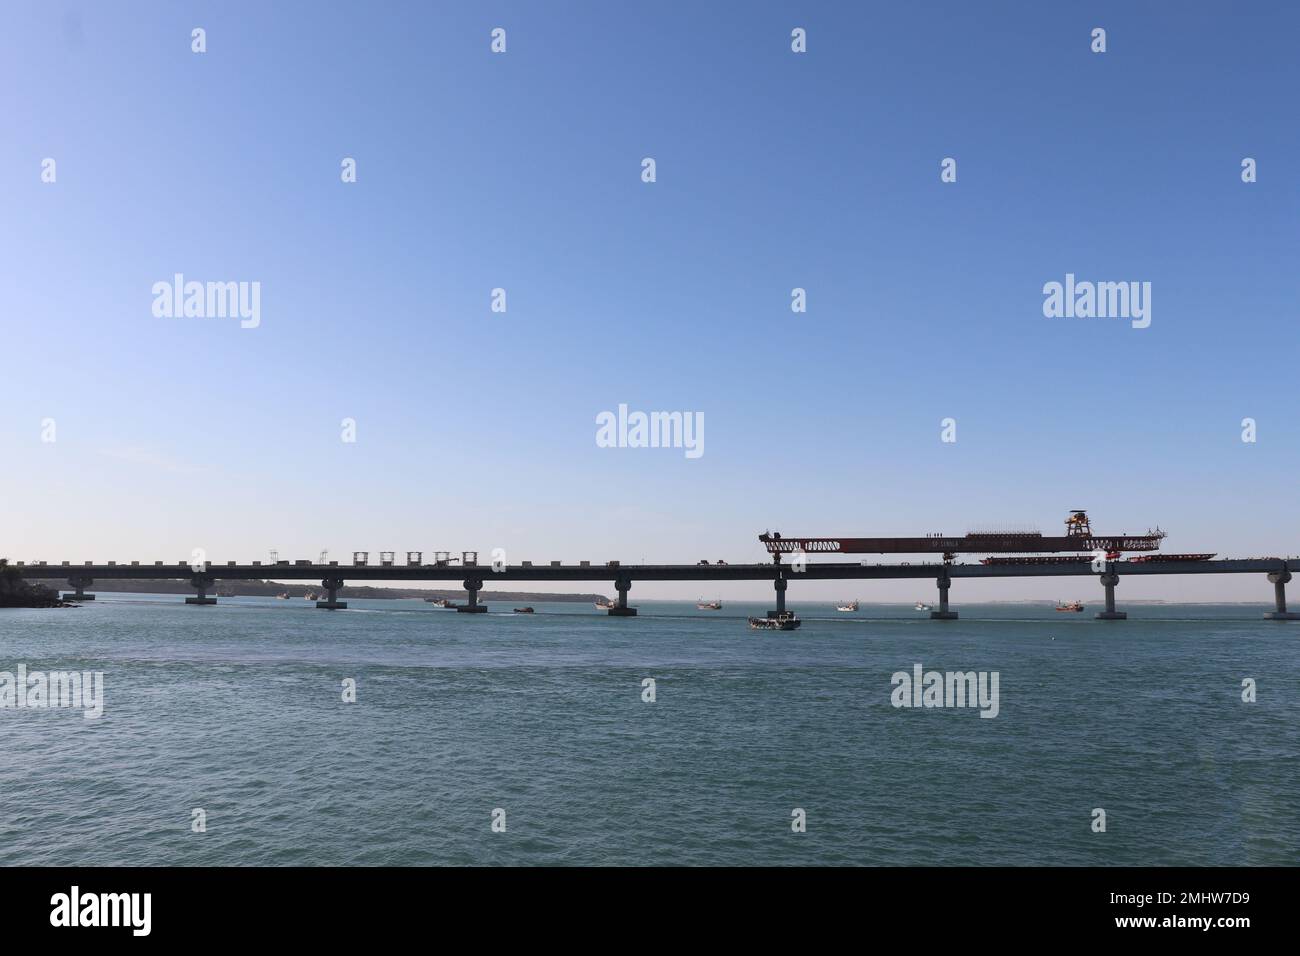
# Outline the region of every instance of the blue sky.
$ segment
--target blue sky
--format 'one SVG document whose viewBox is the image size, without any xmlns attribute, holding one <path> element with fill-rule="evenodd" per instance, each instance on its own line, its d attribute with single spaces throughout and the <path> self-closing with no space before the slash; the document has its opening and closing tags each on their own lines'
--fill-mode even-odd
<svg viewBox="0 0 1300 956">
<path fill-rule="evenodd" d="M 1296 32 L 1300 10 L 1277 3 L 480 4 L 96 3 L 8 3 L 0 36 L 0 253 L 4 332 L 0 551 L 14 559 L 177 559 L 202 546 L 217 561 L 367 550 L 506 549 L 509 561 L 758 559 L 757 533 L 902 534 L 1015 522 L 1054 531 L 1071 507 L 1088 507 L 1099 530 L 1169 529 L 1168 549 L 1250 555 L 1300 552 L 1295 375 L 1300 294 Z M 1152 282 L 1152 324 L 1044 317 L 1042 286 L 1070 272 L 1082 279 Z M 190 279 L 261 282 L 262 323 L 153 317 L 151 286 L 180 272 Z M 704 412 L 706 453 L 596 447 L 595 415 L 618 407 Z M 1263 580 L 1129 583 L 1128 596 L 1269 599 Z M 975 584 L 969 599 L 1055 596 L 1056 583 Z M 912 600 L 889 585 L 863 585 L 862 598 Z M 795 597 L 836 597 L 843 585 L 807 583 Z M 808 53 L 790 52 L 793 27 L 808 29 Z M 958 182 L 939 182 L 942 158 L 957 159 Z M 807 289 L 808 312 L 790 312 L 791 288 Z M 940 442 L 940 419 L 957 419 L 957 443 Z M 489 52 L 492 28 L 507 29 L 507 53 Z M 358 182 L 340 182 L 342 157 L 357 159 Z M 1242 157 L 1257 159 L 1258 183 L 1241 182 Z M 489 311 L 492 288 L 507 289 L 508 312 Z M 1090 30 L 1107 29 L 1107 53 L 1090 52 Z M 191 28 L 207 30 L 207 53 L 191 53 Z M 1258 420 L 1258 442 L 1241 442 L 1242 418 Z M 340 442 L 341 419 L 357 420 L 357 442 Z M 40 182 L 43 158 L 57 160 L 57 183 Z M 657 160 L 657 183 L 641 182 L 642 158 Z M 40 441 L 45 418 L 55 419 L 57 441 Z"/>
</svg>

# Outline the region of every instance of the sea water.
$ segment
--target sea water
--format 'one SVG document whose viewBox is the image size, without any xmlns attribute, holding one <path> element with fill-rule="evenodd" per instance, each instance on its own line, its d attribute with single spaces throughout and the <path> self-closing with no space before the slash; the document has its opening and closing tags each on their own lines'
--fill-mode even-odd
<svg viewBox="0 0 1300 956">
<path fill-rule="evenodd" d="M 722 611 L 697 611 L 692 603 L 642 602 L 637 618 L 612 618 L 583 603 L 535 603 L 536 614 L 459 614 L 416 601 L 350 601 L 350 610 L 327 612 L 299 599 L 225 598 L 213 607 L 185 606 L 180 595 L 102 594 L 77 609 L 0 611 L 0 670 L 103 672 L 103 713 L 93 720 L 67 708 L 0 708 L 0 864 L 168 865 L 243 864 L 1097 864 L 1294 864 L 1300 861 L 1300 623 L 1263 621 L 1264 606 L 1129 605 L 1129 621 L 1102 622 L 1045 605 L 960 605 L 960 621 L 932 621 L 909 605 L 865 606 L 854 615 L 792 602 L 805 624 L 796 632 L 751 632 L 744 619 L 768 607 L 727 603 Z M 895 707 L 894 674 L 922 670 L 997 673 L 999 704 L 993 720 L 974 707 Z"/>
</svg>

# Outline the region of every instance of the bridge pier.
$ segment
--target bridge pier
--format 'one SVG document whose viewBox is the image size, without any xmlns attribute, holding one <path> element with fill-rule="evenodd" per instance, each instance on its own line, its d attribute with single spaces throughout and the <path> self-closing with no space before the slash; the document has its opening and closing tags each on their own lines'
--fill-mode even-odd
<svg viewBox="0 0 1300 956">
<path fill-rule="evenodd" d="M 347 609 L 347 603 L 336 599 L 338 590 L 342 588 L 344 581 L 338 578 L 327 578 L 322 581 L 322 587 L 326 589 L 328 597 L 325 601 L 316 601 L 316 608 L 321 609 Z"/>
<path fill-rule="evenodd" d="M 616 606 L 608 609 L 608 616 L 637 616 L 637 608 L 627 606 L 627 597 L 631 584 L 630 580 L 621 578 L 615 581 L 615 587 L 618 595 Z"/>
<path fill-rule="evenodd" d="M 1282 572 L 1270 572 L 1267 576 L 1269 581 L 1274 585 L 1275 595 L 1275 610 L 1264 614 L 1265 619 L 1274 620 L 1300 620 L 1300 613 L 1290 612 L 1287 609 L 1285 594 L 1285 585 L 1293 578 L 1289 571 Z"/>
<path fill-rule="evenodd" d="M 937 584 L 939 591 L 939 609 L 930 611 L 930 619 L 935 620 L 958 620 L 958 612 L 949 609 L 949 590 L 951 583 L 950 577 L 946 571 L 937 578 Z"/>
<path fill-rule="evenodd" d="M 1094 619 L 1103 620 L 1123 620 L 1127 618 L 1126 612 L 1117 611 L 1115 607 L 1114 587 L 1119 583 L 1119 575 L 1113 571 L 1107 571 L 1100 576 L 1100 580 L 1104 588 L 1105 600 L 1105 610 L 1097 613 Z"/>
<path fill-rule="evenodd" d="M 93 601 L 96 597 L 94 593 L 89 594 L 85 593 L 84 588 L 91 586 L 93 582 L 92 578 L 77 576 L 73 576 L 68 579 L 68 585 L 76 590 L 72 593 L 65 593 L 61 595 L 61 599 L 65 601 Z"/>
<path fill-rule="evenodd" d="M 468 598 L 467 603 L 456 607 L 456 611 L 462 613 L 487 613 L 487 606 L 478 603 L 478 593 L 483 584 L 482 580 L 476 579 L 468 579 L 463 582 Z"/>
<path fill-rule="evenodd" d="M 768 617 L 772 617 L 778 615 L 783 615 L 786 611 L 786 592 L 789 584 L 783 575 L 778 575 L 774 580 L 774 584 L 776 599 L 776 607 L 775 611 L 769 612 Z"/>
<path fill-rule="evenodd" d="M 207 597 L 207 590 L 214 584 L 214 579 L 207 575 L 196 575 L 191 578 L 191 585 L 197 590 L 197 596 L 185 598 L 185 603 L 193 605 L 215 605 L 218 600 L 214 597 Z"/>
</svg>

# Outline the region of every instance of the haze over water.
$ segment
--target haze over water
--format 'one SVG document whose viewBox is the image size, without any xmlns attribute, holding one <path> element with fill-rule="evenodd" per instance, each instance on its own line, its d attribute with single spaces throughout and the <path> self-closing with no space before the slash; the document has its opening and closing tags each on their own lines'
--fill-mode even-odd
<svg viewBox="0 0 1300 956">
<path fill-rule="evenodd" d="M 538 604 L 536 615 L 459 615 L 416 602 L 354 602 L 347 612 L 323 612 L 303 602 L 238 597 L 207 608 L 185 607 L 179 596 L 104 595 L 79 609 L 0 613 L 0 668 L 103 670 L 107 703 L 98 721 L 69 710 L 3 710 L 4 758 L 0 762 L 0 864 L 1294 864 L 1300 855 L 1300 735 L 1295 722 L 1300 629 L 1259 619 L 1265 606 L 1130 606 L 1127 622 L 1101 622 L 1038 605 L 961 605 L 959 622 L 932 622 L 908 606 L 866 607 L 856 616 L 792 602 L 806 623 L 794 634 L 754 634 L 742 618 L 766 607 L 727 604 L 722 612 L 699 612 L 690 603 L 642 603 L 636 620 L 611 619 L 582 604 Z M 996 719 L 980 719 L 976 709 L 897 709 L 890 705 L 891 673 L 925 669 L 999 671 L 1001 704 Z M 1242 678 L 1258 681 L 1258 703 L 1241 702 Z M 357 679 L 358 703 L 341 702 L 341 680 Z M 792 809 L 807 810 L 807 833 L 791 833 Z M 207 833 L 190 832 L 191 810 L 207 812 Z M 1089 830 L 1095 807 L 1107 810 L 1107 833 Z M 507 832 L 491 833 L 491 812 L 507 810 Z M 640 699 L 646 676 L 658 682 L 655 703 Z"/>
</svg>

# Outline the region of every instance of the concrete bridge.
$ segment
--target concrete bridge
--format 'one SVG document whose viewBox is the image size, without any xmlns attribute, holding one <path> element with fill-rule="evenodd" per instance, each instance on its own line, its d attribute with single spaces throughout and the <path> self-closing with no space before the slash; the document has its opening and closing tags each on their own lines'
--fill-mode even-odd
<svg viewBox="0 0 1300 956">
<path fill-rule="evenodd" d="M 1027 577 L 1097 577 L 1104 591 L 1105 610 L 1095 614 L 1098 619 L 1121 620 L 1127 615 L 1115 607 L 1115 588 L 1123 577 L 1183 574 L 1261 574 L 1274 586 L 1275 610 L 1264 615 L 1271 620 L 1300 620 L 1300 614 L 1286 610 L 1285 586 L 1300 567 L 1300 558 L 1264 558 L 1187 561 L 1168 560 L 1108 561 L 1094 569 L 1093 562 L 998 564 L 924 562 L 876 565 L 858 562 L 826 562 L 672 565 L 604 563 L 495 564 L 479 565 L 471 551 L 456 565 L 444 558 L 425 565 L 420 552 L 410 552 L 404 565 L 388 559 L 372 565 L 365 557 L 351 564 L 278 561 L 271 563 L 155 562 L 15 563 L 26 580 L 66 579 L 72 591 L 63 597 L 68 600 L 94 600 L 88 590 L 96 580 L 129 579 L 188 579 L 197 594 L 184 600 L 193 605 L 215 604 L 218 598 L 207 595 L 219 581 L 260 580 L 319 580 L 328 597 L 315 606 L 333 610 L 347 607 L 336 597 L 346 580 L 374 582 L 461 581 L 468 600 L 456 610 L 471 613 L 487 611 L 477 597 L 485 581 L 576 582 L 612 581 L 619 598 L 608 614 L 633 617 L 637 610 L 628 604 L 628 593 L 635 581 L 772 581 L 777 611 L 784 611 L 789 583 L 804 580 L 932 579 L 938 591 L 938 609 L 931 612 L 932 619 L 951 620 L 959 616 L 948 604 L 953 579 Z"/>
</svg>

